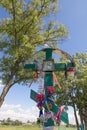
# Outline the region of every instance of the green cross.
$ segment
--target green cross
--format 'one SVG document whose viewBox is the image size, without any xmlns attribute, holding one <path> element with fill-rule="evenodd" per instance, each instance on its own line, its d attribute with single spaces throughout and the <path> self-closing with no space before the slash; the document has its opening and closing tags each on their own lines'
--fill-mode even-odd
<svg viewBox="0 0 87 130">
<path fill-rule="evenodd" d="M 46 90 L 48 86 L 53 86 L 53 73 L 52 75 L 53 71 L 65 71 L 66 69 L 66 67 L 70 69 L 74 68 L 76 66 L 72 63 L 67 63 L 67 65 L 64 63 L 55 63 L 53 69 L 54 70 L 49 70 L 49 69 L 48 67 L 48 71 L 43 69 L 45 72 L 44 81 L 44 85 L 45 93 L 46 95 L 47 90 Z M 44 51 L 46 55 L 45 63 L 43 60 L 44 64 L 42 65 L 46 64 L 46 62 L 53 61 L 55 60 L 52 59 L 52 55 L 53 49 L 51 48 L 46 48 L 42 50 Z M 25 64 L 24 69 L 28 70 L 37 71 L 38 71 L 38 67 L 34 64 Z M 68 124 L 69 122 L 68 118 L 68 114 L 64 111 L 62 111 L 60 118 L 62 121 Z M 49 103 L 53 104 L 52 105 L 51 111 L 55 113 L 53 114 L 57 114 L 59 110 L 59 108 L 53 101 L 49 100 Z M 47 126 L 45 127 L 50 126 L 54 126 L 54 121 L 50 118 L 45 124 L 44 122 L 44 126 Z M 39 102 L 36 100 L 36 97 L 37 93 L 35 91 L 31 90 L 31 96 L 30 94 L 31 100 L 32 98 L 35 102 Z M 47 107 L 44 101 L 43 106 L 47 111 Z"/>
</svg>

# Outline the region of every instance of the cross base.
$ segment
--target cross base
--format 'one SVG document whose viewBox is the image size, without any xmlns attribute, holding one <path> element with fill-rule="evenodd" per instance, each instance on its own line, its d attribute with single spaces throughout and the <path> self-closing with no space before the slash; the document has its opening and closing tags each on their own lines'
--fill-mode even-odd
<svg viewBox="0 0 87 130">
<path fill-rule="evenodd" d="M 48 127 L 43 127 L 43 130 L 54 130 L 54 126 L 50 126 Z"/>
</svg>

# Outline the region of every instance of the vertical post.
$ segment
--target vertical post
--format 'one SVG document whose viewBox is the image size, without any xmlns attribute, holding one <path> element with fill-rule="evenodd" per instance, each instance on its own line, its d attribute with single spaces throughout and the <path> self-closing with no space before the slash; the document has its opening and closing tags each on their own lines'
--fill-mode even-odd
<svg viewBox="0 0 87 130">
<path fill-rule="evenodd" d="M 51 60 L 52 58 L 52 49 L 51 48 L 47 48 L 46 50 L 45 48 L 46 54 L 46 60 Z"/>
<path fill-rule="evenodd" d="M 45 92 L 46 94 L 46 90 L 47 86 L 53 86 L 53 77 L 52 72 L 45 72 L 44 80 L 44 84 Z M 46 53 L 45 52 L 46 56 L 46 60 L 51 60 L 52 58 L 52 49 L 50 48 L 45 49 Z"/>
<path fill-rule="evenodd" d="M 47 95 L 47 87 L 49 86 L 53 87 L 53 78 L 52 71 L 50 72 L 45 72 L 44 81 L 45 94 Z M 47 121 L 47 122 L 44 123 L 44 128 L 44 130 L 48 129 L 46 128 L 45 127 L 53 127 L 49 129 L 52 130 L 54 129 L 54 122 L 50 117 Z M 46 53 L 45 52 L 46 56 L 46 60 L 51 60 L 52 58 L 52 49 L 51 48 L 47 48 L 45 49 Z"/>
</svg>

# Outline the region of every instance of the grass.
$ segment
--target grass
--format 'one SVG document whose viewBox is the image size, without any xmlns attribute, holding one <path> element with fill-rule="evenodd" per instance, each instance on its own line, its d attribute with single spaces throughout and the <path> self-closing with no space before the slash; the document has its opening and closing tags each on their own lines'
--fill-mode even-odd
<svg viewBox="0 0 87 130">
<path fill-rule="evenodd" d="M 42 130 L 42 128 L 37 126 L 0 126 L 0 130 Z M 57 128 L 59 127 L 55 127 L 55 130 L 76 130 L 76 128 L 71 128 L 61 127 Z"/>
<path fill-rule="evenodd" d="M 42 130 L 42 128 L 38 128 L 37 126 L 0 126 L 0 130 Z"/>
</svg>

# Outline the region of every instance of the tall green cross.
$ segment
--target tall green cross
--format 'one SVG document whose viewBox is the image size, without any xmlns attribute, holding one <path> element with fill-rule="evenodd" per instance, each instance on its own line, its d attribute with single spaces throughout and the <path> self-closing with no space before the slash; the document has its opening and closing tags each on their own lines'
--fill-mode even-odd
<svg viewBox="0 0 87 130">
<path fill-rule="evenodd" d="M 43 61 L 42 70 L 42 72 L 43 70 L 45 74 L 44 77 L 44 83 L 45 95 L 47 92 L 47 87 L 49 86 L 53 87 L 53 71 L 65 71 L 66 69 L 66 64 L 64 63 L 54 63 L 54 59 L 53 61 L 52 56 L 53 49 L 51 48 L 46 48 L 42 50 L 45 52 L 45 60 Z M 47 101 L 50 103 L 51 103 L 52 107 L 50 110 L 51 111 L 56 115 L 58 113 L 59 109 L 59 107 L 51 100 Z M 28 70 L 31 69 L 33 71 L 38 71 L 38 67 L 34 64 L 25 64 L 24 69 Z M 62 111 L 60 118 L 62 121 L 68 124 L 69 122 L 68 118 L 68 114 L 64 111 Z M 45 128 L 46 127 L 50 126 L 54 126 L 54 122 L 51 118 L 49 119 L 48 120 L 48 121 L 44 123 Z M 36 98 L 37 93 L 33 90 L 31 90 L 31 96 L 30 94 L 31 99 L 32 99 L 36 102 L 38 102 Z M 67 68 L 70 69 L 74 68 L 75 66 L 72 62 L 68 62 L 70 63 L 67 63 Z M 43 104 L 44 109 L 47 110 L 47 106 L 45 102 Z"/>
</svg>

